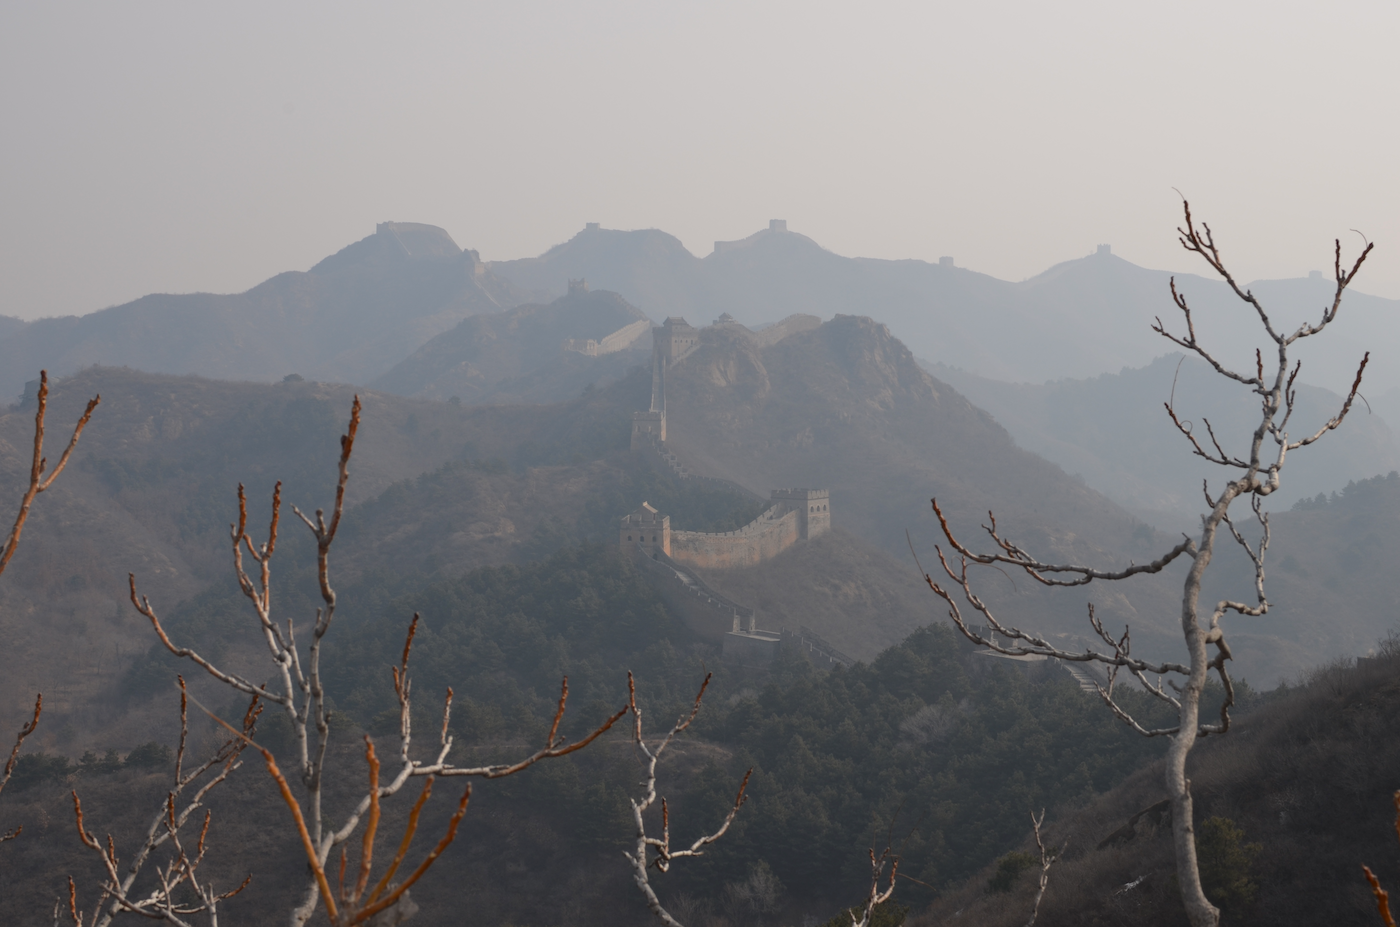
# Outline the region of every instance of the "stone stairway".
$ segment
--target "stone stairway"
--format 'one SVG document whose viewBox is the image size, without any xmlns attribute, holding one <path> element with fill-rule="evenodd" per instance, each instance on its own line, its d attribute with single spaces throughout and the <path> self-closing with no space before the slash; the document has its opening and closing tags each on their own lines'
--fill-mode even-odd
<svg viewBox="0 0 1400 927">
<path fill-rule="evenodd" d="M 1076 663 L 1070 662 L 1062 662 L 1061 665 L 1071 676 L 1080 689 L 1087 694 L 1097 696 L 1097 684 L 1092 676 L 1084 669 Z"/>
</svg>

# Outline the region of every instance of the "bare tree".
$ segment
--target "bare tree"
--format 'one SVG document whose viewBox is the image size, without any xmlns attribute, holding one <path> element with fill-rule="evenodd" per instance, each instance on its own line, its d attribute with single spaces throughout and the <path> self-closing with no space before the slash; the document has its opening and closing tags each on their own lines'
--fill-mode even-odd
<svg viewBox="0 0 1400 927">
<path fill-rule="evenodd" d="M 670 815 L 667 800 L 661 796 L 661 838 L 648 836 L 645 813 L 654 806 L 659 796 L 657 785 L 657 766 L 663 752 L 694 721 L 713 674 L 707 674 L 688 714 L 680 716 L 658 745 L 651 746 L 646 743 L 642 730 L 642 711 L 637 705 L 634 679 L 629 671 L 629 708 L 633 715 L 633 741 L 642 756 L 644 774 L 641 799 L 629 799 L 633 815 L 635 843 L 633 851 L 623 853 L 632 868 L 634 881 L 643 895 L 650 911 L 667 927 L 685 927 L 662 904 L 650 882 L 650 870 L 654 868 L 662 873 L 668 872 L 673 861 L 679 858 L 702 856 L 707 846 L 715 843 L 726 834 L 747 798 L 746 792 L 753 768 L 745 773 L 733 803 L 726 816 L 715 831 L 694 840 L 687 848 L 672 849 L 670 839 Z M 892 847 L 892 836 L 885 849 L 878 855 L 870 849 L 871 883 L 865 901 L 849 910 L 853 927 L 869 927 L 874 910 L 893 896 L 900 859 Z"/>
<path fill-rule="evenodd" d="M 1037 892 L 1033 902 L 1031 916 L 1025 927 L 1033 927 L 1038 916 L 1039 907 L 1048 886 L 1049 876 L 1049 871 L 1057 855 L 1046 847 L 1042 837 L 1041 828 L 1046 813 L 1043 808 L 1038 816 L 1032 813 L 1032 818 L 1034 838 L 1039 852 L 1040 871 Z"/>
<path fill-rule="evenodd" d="M 184 679 L 180 676 L 180 733 L 171 789 L 149 825 L 144 840 L 122 874 L 115 841 L 109 834 L 105 846 L 86 829 L 81 801 L 76 791 L 72 793 L 77 830 L 82 843 L 98 855 L 106 872 L 99 899 L 89 918 L 79 909 L 76 884 L 69 878 L 68 913 L 75 927 L 107 927 L 118 914 L 130 913 L 182 927 L 190 927 L 192 915 L 203 914 L 210 927 L 218 927 L 218 903 L 240 892 L 248 885 L 251 875 L 233 890 L 220 893 L 197 872 L 205 857 L 212 815 L 207 807 L 194 845 L 180 835 L 183 828 L 203 805 L 205 797 L 241 765 L 240 755 L 249 741 L 262 706 L 255 695 L 244 716 L 242 726 L 204 762 L 186 771 L 185 761 L 188 738 L 188 696 Z M 154 885 L 138 892 L 134 886 L 158 850 L 169 843 L 168 858 L 155 866 Z M 176 898 L 181 886 L 187 886 L 194 900 Z M 55 909 L 55 927 L 59 924 L 61 902 Z"/>
<path fill-rule="evenodd" d="M 643 793 L 640 799 L 630 799 L 635 828 L 635 850 L 623 853 L 632 867 L 634 881 L 644 896 L 649 909 L 666 927 L 685 927 L 664 908 L 650 883 L 649 870 L 654 867 L 660 872 L 667 873 L 674 859 L 702 856 L 705 847 L 719 840 L 728 830 L 746 799 L 745 793 L 753 768 L 747 771 L 741 783 L 734 802 L 723 822 L 713 833 L 698 838 L 688 848 L 671 849 L 669 807 L 665 798 L 661 797 L 662 837 L 648 837 L 644 815 L 657 801 L 657 764 L 662 754 L 678 735 L 687 729 L 698 713 L 712 674 L 707 674 L 688 714 L 680 717 L 658 745 L 651 747 L 644 741 L 642 730 L 642 711 L 636 704 L 635 681 L 629 671 L 629 709 L 633 715 L 633 741 L 642 756 L 644 765 Z"/>
<path fill-rule="evenodd" d="M 900 859 L 888 844 L 884 851 L 877 856 L 872 847 L 869 851 L 871 870 L 871 883 L 863 906 L 851 909 L 850 914 L 853 927 L 869 927 L 876 908 L 893 897 Z M 885 886 L 881 889 L 881 881 L 887 864 L 890 869 Z M 857 909 L 861 911 L 860 918 L 856 914 Z"/>
<path fill-rule="evenodd" d="M 335 499 L 329 518 L 318 508 L 313 519 L 292 507 L 317 542 L 317 577 L 322 603 L 310 620 L 310 641 L 304 648 L 297 640 L 297 622 L 274 620 L 270 575 L 280 523 L 281 483 L 274 490 L 267 540 L 256 546 L 247 533 L 247 503 L 242 485 L 238 490 L 238 523 L 230 526 L 235 573 L 243 593 L 252 604 L 258 630 L 276 670 L 277 685 L 263 686 L 240 674 L 225 671 L 190 647 L 177 645 L 169 638 L 148 598 L 138 594 L 134 575 L 130 577 L 130 599 L 171 653 L 194 663 L 223 685 L 250 697 L 257 697 L 283 711 L 295 736 L 291 766 L 304 794 L 298 797 L 270 751 L 255 743 L 290 812 L 311 873 L 300 901 L 289 913 L 289 923 L 301 927 L 322 904 L 333 925 L 397 923 L 412 912 L 406 890 L 424 874 L 454 837 L 471 792 L 466 788 L 441 842 L 402 883 L 394 883 L 436 777 L 498 778 L 513 775 L 542 760 L 565 756 L 594 742 L 630 709 L 625 706 L 580 740 L 569 744 L 557 736 L 568 698 L 567 677 L 563 681 L 557 711 L 544 746 L 516 762 L 463 768 L 448 761 L 454 740 L 449 730 L 453 692 L 447 689 L 437 741 L 426 759 L 412 758 L 411 689 L 407 666 L 419 616 L 410 623 L 400 662 L 390 670 L 399 709 L 398 743 L 386 771 L 371 739 L 364 738 L 368 785 L 358 803 L 335 825 L 325 820 L 322 805 L 326 776 L 334 772 L 327 764 L 330 728 L 321 663 L 321 644 L 333 625 L 338 600 L 330 579 L 329 554 L 341 523 L 351 458 L 362 406 L 355 397 L 346 434 L 342 436 Z M 368 884 L 382 799 L 395 795 L 415 776 L 424 782 L 396 856 L 373 888 Z M 357 877 L 345 886 L 346 846 L 363 822 Z M 335 848 L 341 848 L 339 890 L 332 889 L 328 863 Z M 244 551 L 256 565 L 255 578 L 245 570 Z M 250 734 L 238 734 L 247 744 Z"/>
<path fill-rule="evenodd" d="M 1270 539 L 1269 518 L 1260 501 L 1278 489 L 1287 454 L 1315 442 L 1341 424 L 1354 402 L 1370 353 L 1362 359 L 1350 391 L 1337 414 L 1305 436 L 1294 440 L 1287 429 L 1296 404 L 1295 382 L 1302 364 L 1289 361 L 1289 349 L 1298 341 L 1319 334 L 1336 319 L 1344 293 L 1373 248 L 1369 242 L 1348 272 L 1342 265 L 1340 240 L 1335 243 L 1333 300 L 1316 323 L 1304 323 L 1292 332 L 1280 331 L 1258 298 L 1238 284 L 1226 267 L 1208 225 L 1197 226 L 1184 201 L 1185 226 L 1178 229 L 1184 249 L 1201 257 L 1254 312 L 1273 347 L 1267 373 L 1262 351 L 1256 350 L 1256 369 L 1241 373 L 1227 366 L 1198 341 L 1191 309 L 1172 278 L 1171 295 L 1184 317 L 1185 334 L 1172 334 L 1158 318 L 1152 330 L 1203 359 L 1220 375 L 1259 396 L 1260 416 L 1245 456 L 1227 453 L 1206 419 L 1207 447 L 1168 402 L 1164 404 L 1170 420 L 1191 446 L 1192 453 L 1227 471 L 1224 487 L 1214 496 L 1203 486 L 1207 508 L 1198 538 L 1188 537 L 1152 563 L 1115 570 L 1045 562 L 1000 534 L 994 515 L 984 527 L 994 545 L 991 553 L 974 552 L 955 537 L 936 499 L 932 504 L 948 545 L 958 556 L 952 564 L 940 546 L 936 551 L 944 573 L 992 631 L 985 636 L 969 626 L 951 592 L 925 572 L 927 584 L 948 605 L 950 619 L 967 638 L 979 646 L 1007 655 L 1039 654 L 1069 661 L 1102 663 L 1109 667 L 1109 684 L 1097 690 L 1112 712 L 1143 735 L 1170 738 L 1165 780 L 1172 808 L 1174 845 L 1181 895 L 1192 927 L 1215 927 L 1219 914 L 1202 890 L 1197 864 L 1190 785 L 1186 775 L 1186 760 L 1198 737 L 1227 732 L 1235 693 L 1225 663 L 1232 658 L 1222 621 L 1229 613 L 1258 618 L 1270 609 L 1264 588 L 1265 558 Z M 1118 639 L 1106 631 L 1090 606 L 1089 623 L 1107 651 L 1069 652 L 1054 646 L 1039 635 L 1002 623 L 973 589 L 968 564 L 1015 566 L 1045 586 L 1080 586 L 1096 580 L 1113 582 L 1160 571 L 1183 556 L 1191 561 L 1184 583 L 1180 620 L 1189 663 L 1144 660 L 1132 654 L 1128 629 Z M 1255 603 L 1221 600 L 1203 616 L 1199 599 L 1204 575 L 1212 559 L 1222 526 L 1253 564 Z M 1147 693 L 1172 707 L 1178 722 L 1167 728 L 1147 729 L 1112 695 L 1116 676 L 1125 669 Z M 1218 722 L 1200 719 L 1201 697 L 1212 669 L 1225 689 Z M 1252 545 L 1229 515 L 1233 501 L 1246 496 L 1262 533 Z"/>
<path fill-rule="evenodd" d="M 21 499 L 21 504 L 9 533 L 0 549 L 0 574 L 4 573 L 18 545 L 33 502 L 39 494 L 49 489 L 64 469 L 92 414 L 101 401 L 100 393 L 89 401 L 56 465 L 45 475 L 48 462 L 43 452 L 48 394 L 48 379 L 46 370 L 41 370 L 37 397 L 32 458 L 28 485 Z M 37 727 L 42 710 L 42 693 L 37 693 L 32 719 L 21 728 L 9 757 L 0 775 L 0 792 L 8 784 L 17 764 L 23 742 Z M 0 837 L 1 843 L 18 837 L 23 829 L 21 825 Z"/>
</svg>

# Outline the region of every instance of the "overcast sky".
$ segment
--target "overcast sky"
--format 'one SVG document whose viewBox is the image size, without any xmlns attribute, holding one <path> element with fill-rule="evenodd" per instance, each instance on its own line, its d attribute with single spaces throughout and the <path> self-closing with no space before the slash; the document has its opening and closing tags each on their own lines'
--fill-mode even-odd
<svg viewBox="0 0 1400 927">
<path fill-rule="evenodd" d="M 1296 277 L 1329 266 L 1333 237 L 1354 252 L 1357 228 L 1379 244 L 1357 289 L 1400 298 L 1400 53 L 1400 3 L 1106 2 L 849 3 L 668 0 L 406 4 L 243 3 L 7 3 L 0 7 L 0 314 L 24 317 L 88 312 L 151 292 L 241 291 L 282 270 L 304 269 L 389 220 L 435 223 L 488 260 L 536 255 L 595 220 L 610 228 L 664 228 L 700 256 L 779 217 L 838 254 L 934 260 L 952 254 L 960 265 L 1015 281 L 1111 242 L 1115 253 L 1146 267 L 1198 270 L 1175 245 L 1179 187 L 1213 226 L 1242 278 Z"/>
</svg>

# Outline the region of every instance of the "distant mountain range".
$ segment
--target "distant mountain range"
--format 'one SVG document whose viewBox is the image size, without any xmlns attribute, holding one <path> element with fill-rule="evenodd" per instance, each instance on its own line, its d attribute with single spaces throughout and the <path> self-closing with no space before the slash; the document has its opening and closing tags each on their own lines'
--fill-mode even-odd
<svg viewBox="0 0 1400 927">
<path fill-rule="evenodd" d="M 570 278 L 587 277 L 593 286 L 613 290 L 655 318 L 683 314 L 700 326 L 726 311 L 752 327 L 795 313 L 868 315 L 886 324 L 916 355 L 997 380 L 1031 383 L 1066 377 L 1082 378 L 1146 364 L 1175 348 L 1148 327 L 1157 315 L 1173 330 L 1183 330 L 1169 294 L 1170 273 L 1142 268 L 1112 255 L 1107 245 L 1085 258 L 1063 262 L 1026 281 L 1008 282 L 946 263 L 842 257 L 778 223 L 739 242 L 723 243 L 703 259 L 691 255 L 677 239 L 659 230 L 619 231 L 590 227 L 535 259 L 491 262 L 491 271 L 519 287 L 559 294 Z M 1348 388 L 1362 354 L 1373 351 L 1366 384 L 1370 397 L 1400 387 L 1400 356 L 1388 346 L 1397 342 L 1400 302 L 1351 291 L 1335 326 L 1322 338 L 1296 352 L 1304 361 L 1302 380 L 1337 391 Z M 1200 337 L 1230 363 L 1250 367 L 1261 336 L 1255 313 L 1217 280 L 1179 273 L 1176 283 L 1192 304 Z M 1257 282 L 1250 285 L 1285 329 L 1318 317 L 1335 290 L 1329 273 L 1302 279 Z M 1317 256 L 1330 265 L 1331 250 L 1323 240 Z"/>
<path fill-rule="evenodd" d="M 1078 379 L 1145 365 L 1175 348 L 1148 329 L 1156 315 L 1177 330 L 1179 313 L 1169 300 L 1167 272 L 1139 268 L 1103 249 L 1088 257 L 1064 262 L 1025 282 L 1008 282 L 950 264 L 842 257 L 780 223 L 697 258 L 672 236 L 658 230 L 621 231 L 590 227 L 536 258 L 484 263 L 437 227 L 412 223 L 380 223 L 375 233 L 302 272 L 285 272 L 240 295 L 154 295 L 88 315 L 25 322 L 0 317 L 0 395 L 16 396 L 41 366 L 60 376 L 94 364 L 268 382 L 295 373 L 315 380 L 372 383 L 463 319 L 529 304 L 545 305 L 567 293 L 569 279 L 586 279 L 593 290 L 611 290 L 655 322 L 678 314 L 700 327 L 727 312 L 754 329 L 794 314 L 870 316 L 885 324 L 918 356 L 994 380 L 1035 383 L 1060 378 Z M 1379 406 L 1400 410 L 1400 358 L 1391 357 L 1399 302 L 1352 291 L 1333 330 L 1301 351 L 1304 382 L 1343 392 L 1365 350 L 1373 353 L 1363 393 Z M 1196 309 L 1198 331 L 1230 363 L 1248 365 L 1260 340 L 1253 314 L 1217 280 L 1179 274 L 1178 283 Z M 1319 315 L 1334 286 L 1321 276 L 1252 284 L 1285 327 Z M 1330 257 L 1324 241 L 1318 259 Z M 415 391 L 427 388 L 409 376 Z"/>
<path fill-rule="evenodd" d="M 472 251 L 462 251 L 441 228 L 411 223 L 380 223 L 376 233 L 319 262 L 307 272 L 284 272 L 241 294 L 150 295 L 130 303 L 82 316 L 43 319 L 26 323 L 0 317 L 0 396 L 16 396 L 41 367 L 65 377 L 88 365 L 127 366 L 153 373 L 194 373 L 219 379 L 273 381 L 294 373 L 314 380 L 365 383 L 383 374 L 423 344 L 467 316 L 498 311 L 526 301 L 527 296 L 490 272 Z"/>
<path fill-rule="evenodd" d="M 1162 406 L 1171 399 L 1180 417 L 1205 433 L 1203 421 L 1208 420 L 1233 454 L 1247 452 L 1246 440 L 1258 422 L 1258 401 L 1248 389 L 1225 381 L 1198 358 L 1171 353 L 1144 367 L 1085 379 L 1064 379 L 1042 384 L 1007 383 L 984 378 L 945 364 L 925 364 L 930 373 L 950 384 L 1005 425 L 1019 445 L 1050 460 L 1158 528 L 1192 530 L 1200 521 L 1202 479 L 1218 484 L 1225 472 L 1192 454 L 1189 442 L 1173 427 Z M 1400 441 L 1382 416 L 1372 412 L 1365 402 L 1357 402 L 1342 426 L 1323 441 L 1289 455 L 1280 490 L 1266 501 L 1270 510 L 1286 509 L 1300 499 L 1335 490 L 1348 481 L 1365 479 L 1400 468 Z M 1289 429 L 1295 438 L 1314 431 L 1340 410 L 1344 398 L 1332 391 L 1304 385 L 1298 387 L 1298 405 Z"/>
</svg>

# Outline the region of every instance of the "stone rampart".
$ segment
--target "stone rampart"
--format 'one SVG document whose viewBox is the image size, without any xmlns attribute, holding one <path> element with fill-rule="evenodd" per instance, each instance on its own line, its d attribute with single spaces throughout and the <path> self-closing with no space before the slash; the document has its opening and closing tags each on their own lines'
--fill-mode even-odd
<svg viewBox="0 0 1400 927">
<path fill-rule="evenodd" d="M 753 522 L 735 531 L 722 533 L 708 533 L 681 531 L 671 531 L 670 556 L 679 562 L 700 568 L 717 569 L 756 565 L 775 556 L 795 543 L 801 535 L 799 513 L 789 505 L 779 504 L 771 507 Z"/>
</svg>

